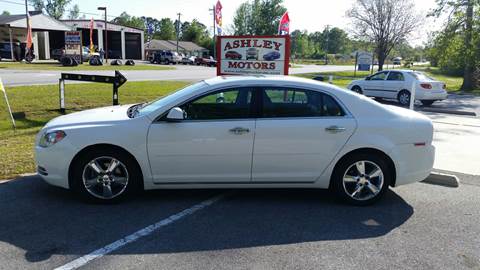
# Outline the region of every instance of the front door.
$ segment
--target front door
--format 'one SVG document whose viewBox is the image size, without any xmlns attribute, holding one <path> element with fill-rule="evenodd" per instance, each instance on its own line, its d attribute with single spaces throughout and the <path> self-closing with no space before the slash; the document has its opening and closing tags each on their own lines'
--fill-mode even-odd
<svg viewBox="0 0 480 270">
<path fill-rule="evenodd" d="M 152 124 L 148 134 L 148 153 L 155 183 L 195 183 L 246 182 L 251 181 L 251 170 L 252 152 L 255 128 L 255 120 L 253 116 L 253 95 L 251 89 L 239 88 L 217 91 L 200 97 L 180 106 L 186 113 L 186 120 L 178 122 L 169 122 L 161 120 Z"/>
<path fill-rule="evenodd" d="M 366 81 L 365 86 L 363 90 L 364 95 L 374 97 L 386 97 L 385 92 L 384 83 L 386 78 L 388 74 L 388 70 L 383 72 L 379 72 L 371 76 L 370 80 Z"/>
<path fill-rule="evenodd" d="M 322 173 L 346 143 L 356 128 L 356 121 L 346 113 L 335 99 L 328 94 L 315 91 L 289 88 L 270 87 L 263 89 L 263 98 L 260 118 L 257 119 L 253 158 L 252 180 L 256 182 L 284 182 L 307 183 L 314 182 Z"/>
</svg>

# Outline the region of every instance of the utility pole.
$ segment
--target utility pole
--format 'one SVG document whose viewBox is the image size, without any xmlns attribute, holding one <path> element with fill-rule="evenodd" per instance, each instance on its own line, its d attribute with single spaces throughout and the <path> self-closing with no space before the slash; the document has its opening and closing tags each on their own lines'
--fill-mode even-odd
<svg viewBox="0 0 480 270">
<path fill-rule="evenodd" d="M 325 65 L 328 65 L 328 57 L 329 41 L 329 25 L 327 25 L 326 28 L 326 40 L 325 57 Z"/>
<path fill-rule="evenodd" d="M 108 63 L 108 36 L 107 19 L 107 8 L 105 7 L 99 7 L 96 9 L 100 10 L 104 10 L 105 14 L 104 22 L 105 32 L 105 62 Z"/>
<path fill-rule="evenodd" d="M 178 54 L 179 50 L 179 36 L 181 24 L 181 15 L 182 15 L 181 13 L 177 13 L 178 17 L 176 31 L 176 51 Z"/>
<path fill-rule="evenodd" d="M 209 9 L 209 11 L 212 11 L 213 17 L 213 56 L 215 59 L 216 55 L 216 25 L 215 8 L 215 4 L 212 9 Z"/>
</svg>

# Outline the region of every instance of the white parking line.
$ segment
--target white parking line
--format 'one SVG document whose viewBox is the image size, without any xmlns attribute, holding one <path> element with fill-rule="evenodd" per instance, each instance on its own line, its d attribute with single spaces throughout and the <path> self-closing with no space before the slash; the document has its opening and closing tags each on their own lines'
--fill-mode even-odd
<svg viewBox="0 0 480 270">
<path fill-rule="evenodd" d="M 211 198 L 193 206 L 158 222 L 148 226 L 133 233 L 127 236 L 92 252 L 86 255 L 76 259 L 62 266 L 55 268 L 55 270 L 65 270 L 76 269 L 85 265 L 91 261 L 95 259 L 99 258 L 116 250 L 143 237 L 151 234 L 157 230 L 194 213 L 205 208 L 222 199 L 226 194 L 222 194 Z"/>
</svg>

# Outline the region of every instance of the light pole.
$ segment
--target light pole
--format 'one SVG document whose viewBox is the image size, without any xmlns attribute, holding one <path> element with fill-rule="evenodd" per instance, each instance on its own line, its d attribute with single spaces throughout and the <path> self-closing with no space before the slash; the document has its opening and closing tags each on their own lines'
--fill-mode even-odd
<svg viewBox="0 0 480 270">
<path fill-rule="evenodd" d="M 176 51 L 178 55 L 179 49 L 179 37 L 181 25 L 181 15 L 182 15 L 181 13 L 177 13 L 178 17 L 176 29 Z"/>
<path fill-rule="evenodd" d="M 216 23 L 215 8 L 215 4 L 212 9 L 209 9 L 209 11 L 212 11 L 213 15 L 213 58 L 216 58 Z"/>
<path fill-rule="evenodd" d="M 105 7 L 99 7 L 96 9 L 100 10 L 104 10 L 105 14 L 104 22 L 105 34 L 105 63 L 108 63 L 108 39 L 107 16 L 107 8 Z"/>
</svg>

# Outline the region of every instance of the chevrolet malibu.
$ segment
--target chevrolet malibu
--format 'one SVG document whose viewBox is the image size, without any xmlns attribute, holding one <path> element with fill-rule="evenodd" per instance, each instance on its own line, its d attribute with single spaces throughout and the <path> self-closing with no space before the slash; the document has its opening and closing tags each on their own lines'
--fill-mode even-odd
<svg viewBox="0 0 480 270">
<path fill-rule="evenodd" d="M 141 190 L 199 188 L 309 188 L 330 189 L 346 202 L 358 205 L 367 205 L 379 200 L 389 188 L 424 180 L 429 174 L 434 163 L 433 130 L 431 121 L 421 114 L 401 108 L 379 104 L 359 94 L 316 81 L 285 76 L 281 77 L 219 77 L 196 83 L 167 96 L 148 103 L 100 108 L 70 114 L 53 119 L 39 133 L 35 143 L 37 172 L 50 184 L 72 190 L 85 199 L 97 202 L 118 201 Z"/>
</svg>

